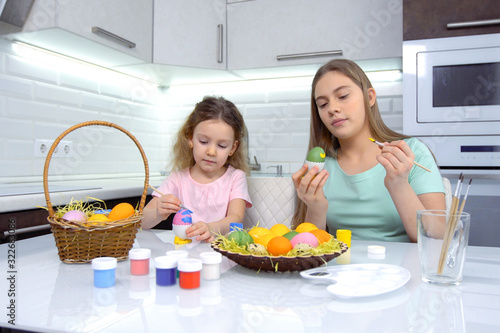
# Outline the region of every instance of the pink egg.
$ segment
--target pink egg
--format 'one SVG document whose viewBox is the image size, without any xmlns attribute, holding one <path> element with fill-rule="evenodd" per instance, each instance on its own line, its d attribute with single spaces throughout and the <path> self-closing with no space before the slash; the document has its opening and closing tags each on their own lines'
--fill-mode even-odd
<svg viewBox="0 0 500 333">
<path fill-rule="evenodd" d="M 70 221 L 83 222 L 87 221 L 87 217 L 85 213 L 81 211 L 75 210 L 74 210 L 66 212 L 63 216 L 63 219 Z"/>
<path fill-rule="evenodd" d="M 291 243 L 294 248 L 297 244 L 302 243 L 308 244 L 314 247 L 314 248 L 318 246 L 318 240 L 316 236 L 311 233 L 307 232 L 303 232 L 298 234 L 291 239 Z"/>
<path fill-rule="evenodd" d="M 180 209 L 175 215 L 173 219 L 173 225 L 190 225 L 192 224 L 192 220 L 191 211 L 184 209 Z"/>
</svg>

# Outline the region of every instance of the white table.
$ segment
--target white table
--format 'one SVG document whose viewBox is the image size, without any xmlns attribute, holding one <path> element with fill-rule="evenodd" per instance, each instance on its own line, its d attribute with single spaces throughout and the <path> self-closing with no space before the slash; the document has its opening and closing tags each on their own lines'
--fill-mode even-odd
<svg viewBox="0 0 500 333">
<path fill-rule="evenodd" d="M 416 244 L 354 241 L 351 250 L 351 263 L 384 263 L 402 266 L 411 272 L 412 277 L 406 285 L 392 292 L 377 296 L 345 299 L 332 295 L 326 290 L 327 284 L 319 284 L 303 278 L 297 273 L 260 273 L 238 266 L 224 257 L 221 279 L 214 281 L 202 281 L 200 289 L 184 290 L 177 285 L 169 287 L 156 287 L 153 267 L 148 276 L 130 276 L 128 261 L 118 262 L 116 287 L 101 289 L 93 287 L 93 273 L 90 264 L 65 264 L 59 261 L 52 234 L 15 242 L 15 273 L 7 266 L 8 244 L 1 245 L 0 303 L 3 312 L 0 316 L 0 326 L 42 332 L 284 332 L 478 332 L 500 332 L 500 248 L 469 247 L 463 283 L 455 287 L 434 286 L 421 282 Z M 133 246 L 151 248 L 153 258 L 175 248 L 171 231 L 140 231 Z M 367 253 L 367 245 L 385 245 L 386 251 L 385 259 L 369 259 Z M 199 253 L 211 250 L 208 244 L 203 243 L 188 248 L 191 257 L 198 257 Z M 15 327 L 8 324 L 9 303 L 15 301 Z M 10 284 L 8 278 L 15 274 L 15 297 L 9 297 Z M 328 265 L 338 265 L 334 259 Z"/>
</svg>

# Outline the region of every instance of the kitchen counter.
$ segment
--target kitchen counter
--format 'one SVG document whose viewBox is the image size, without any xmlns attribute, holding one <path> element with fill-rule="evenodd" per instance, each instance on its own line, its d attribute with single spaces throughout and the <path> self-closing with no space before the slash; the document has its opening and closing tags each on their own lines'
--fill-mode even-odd
<svg viewBox="0 0 500 333">
<path fill-rule="evenodd" d="M 84 200 L 88 197 L 96 198 L 104 200 L 133 197 L 142 195 L 144 187 L 144 177 L 128 177 L 124 178 L 113 178 L 70 180 L 49 182 L 50 199 L 53 206 L 64 205 L 68 203 L 73 199 L 78 200 Z M 33 209 L 40 207 L 46 207 L 46 202 L 43 190 L 43 182 L 8 183 L 4 183 L 0 184 L 0 213 Z M 152 176 L 148 182 L 154 186 L 158 186 L 165 177 L 163 176 Z M 148 188 L 149 195 L 153 191 Z"/>
<path fill-rule="evenodd" d="M 417 249 L 417 244 L 358 241 L 353 241 L 350 254 L 350 264 L 389 264 L 403 267 L 411 273 L 410 280 L 403 286 L 390 292 L 376 296 L 348 298 L 336 296 L 327 291 L 328 283 L 303 279 L 298 272 L 287 273 L 257 272 L 238 266 L 224 256 L 221 268 L 221 279 L 212 281 L 201 280 L 201 288 L 190 290 L 181 289 L 178 284 L 170 287 L 158 287 L 155 282 L 155 273 L 151 260 L 149 276 L 130 276 L 129 261 L 118 262 L 116 286 L 109 288 L 94 288 L 91 264 L 68 264 L 60 263 L 52 234 L 14 242 L 16 256 L 13 263 L 7 261 L 9 244 L 0 245 L 0 264 L 3 270 L 0 274 L 0 299 L 4 307 L 4 313 L 0 318 L 0 326 L 15 328 L 7 322 L 12 311 L 17 329 L 41 332 L 282 332 L 290 333 L 339 331 L 348 332 L 498 332 L 500 328 L 500 248 L 468 247 L 462 285 L 450 287 L 430 285 L 421 281 Z M 141 230 L 137 235 L 134 247 L 151 248 L 153 258 L 175 248 L 172 231 Z M 188 251 L 191 258 L 198 258 L 200 253 L 211 250 L 207 243 L 178 247 Z M 383 258 L 371 258 L 367 253 L 367 245 L 384 245 L 387 252 Z M 327 266 L 341 266 L 334 258 Z M 5 306 L 13 301 L 15 310 L 10 311 Z M 8 291 L 12 287 L 16 296 L 9 296 Z M 9 278 L 16 284 L 11 287 Z"/>
</svg>

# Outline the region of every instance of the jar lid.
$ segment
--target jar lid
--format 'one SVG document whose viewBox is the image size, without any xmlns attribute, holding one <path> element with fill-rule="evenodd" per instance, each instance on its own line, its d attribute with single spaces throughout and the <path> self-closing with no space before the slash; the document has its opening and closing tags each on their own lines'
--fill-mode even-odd
<svg viewBox="0 0 500 333">
<path fill-rule="evenodd" d="M 159 256 L 154 259 L 155 267 L 158 268 L 163 269 L 167 269 L 176 268 L 178 263 L 178 258 L 174 256 Z"/>
<path fill-rule="evenodd" d="M 100 258 L 96 258 L 92 259 L 92 268 L 96 270 L 104 270 L 113 269 L 117 267 L 117 259 L 112 257 L 98 257 Z"/>
<path fill-rule="evenodd" d="M 202 261 L 198 259 L 180 259 L 178 262 L 178 270 L 181 272 L 194 272 L 201 271 L 202 267 Z"/>
<path fill-rule="evenodd" d="M 150 249 L 142 248 L 136 248 L 138 249 L 133 249 L 129 251 L 129 259 L 136 260 L 140 260 L 149 259 L 151 256 L 151 251 Z"/>
<path fill-rule="evenodd" d="M 184 259 L 188 258 L 188 253 L 187 251 L 179 250 L 174 250 L 172 251 L 167 251 L 166 254 L 168 256 L 174 256 L 178 258 L 180 261 L 180 259 Z"/>
<path fill-rule="evenodd" d="M 239 230 L 243 229 L 243 223 L 239 223 L 233 222 L 234 223 L 230 223 L 230 232 L 232 231 Z"/>
<path fill-rule="evenodd" d="M 385 254 L 385 247 L 383 246 L 373 245 L 371 245 L 367 247 L 368 253 L 373 254 Z"/>
<path fill-rule="evenodd" d="M 222 259 L 222 257 L 221 253 L 212 251 L 214 252 L 204 252 L 200 254 L 200 258 L 203 264 L 216 264 L 221 263 Z"/>
</svg>

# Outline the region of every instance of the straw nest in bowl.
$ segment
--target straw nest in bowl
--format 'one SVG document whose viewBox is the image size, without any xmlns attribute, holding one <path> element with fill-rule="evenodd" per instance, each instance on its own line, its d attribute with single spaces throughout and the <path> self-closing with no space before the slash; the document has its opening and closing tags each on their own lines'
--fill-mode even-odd
<svg viewBox="0 0 500 333">
<path fill-rule="evenodd" d="M 257 271 L 278 272 L 286 272 L 301 271 L 318 267 L 337 257 L 348 250 L 347 245 L 333 238 L 326 244 L 317 248 L 312 252 L 299 253 L 291 251 L 288 255 L 277 256 L 252 254 L 243 246 L 236 246 L 230 242 L 223 236 L 219 236 L 211 245 L 214 250 L 220 253 L 241 266 Z"/>
</svg>

